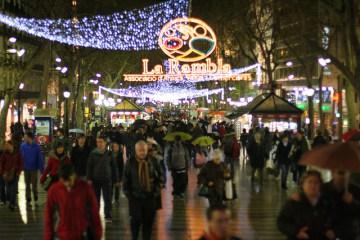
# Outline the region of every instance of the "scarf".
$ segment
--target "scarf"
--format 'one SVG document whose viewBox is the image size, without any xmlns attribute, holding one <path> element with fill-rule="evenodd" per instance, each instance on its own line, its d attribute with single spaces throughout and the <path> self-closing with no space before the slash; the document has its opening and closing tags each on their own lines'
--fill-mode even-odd
<svg viewBox="0 0 360 240">
<path fill-rule="evenodd" d="M 149 162 L 146 160 L 138 160 L 138 173 L 140 186 L 147 192 L 150 192 L 151 190 L 150 178 L 149 169 Z"/>
</svg>

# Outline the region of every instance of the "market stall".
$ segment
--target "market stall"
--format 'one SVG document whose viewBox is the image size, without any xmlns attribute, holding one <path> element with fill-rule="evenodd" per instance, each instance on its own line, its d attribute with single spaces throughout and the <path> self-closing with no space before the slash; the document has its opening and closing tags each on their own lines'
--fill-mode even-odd
<svg viewBox="0 0 360 240">
<path fill-rule="evenodd" d="M 121 124 L 125 127 L 127 127 L 135 122 L 135 120 L 139 119 L 143 119 L 145 118 L 147 114 L 145 113 L 141 107 L 132 102 L 128 100 L 125 100 L 120 103 L 119 103 L 112 108 L 107 109 L 108 116 L 110 117 L 110 121 L 113 126 Z"/>
</svg>

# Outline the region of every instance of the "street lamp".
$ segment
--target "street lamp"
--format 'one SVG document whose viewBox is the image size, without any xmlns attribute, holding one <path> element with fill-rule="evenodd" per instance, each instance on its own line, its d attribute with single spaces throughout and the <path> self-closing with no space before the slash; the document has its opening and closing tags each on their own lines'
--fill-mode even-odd
<svg viewBox="0 0 360 240">
<path fill-rule="evenodd" d="M 318 59 L 318 62 L 321 67 L 321 69 L 319 79 L 319 114 L 320 128 L 323 132 L 325 126 L 324 125 L 324 115 L 322 110 L 323 100 L 323 86 L 322 88 L 323 82 L 322 84 L 323 78 L 324 70 L 327 66 L 327 65 L 331 63 L 331 59 L 329 58 L 322 58 L 322 57 Z"/>
<path fill-rule="evenodd" d="M 65 104 L 64 108 L 65 107 L 64 111 L 65 115 L 64 120 L 64 130 L 66 138 L 68 135 L 68 130 L 69 126 L 68 128 L 69 120 L 69 115 L 68 104 L 68 100 L 71 94 L 69 90 L 67 89 L 65 89 L 63 93 L 63 95 L 65 99 Z"/>
<path fill-rule="evenodd" d="M 19 88 L 18 95 L 18 106 L 17 108 L 18 112 L 17 116 L 18 114 L 18 121 L 20 124 L 21 120 L 21 93 L 24 87 L 24 83 L 21 82 L 19 85 L 18 90 Z"/>
</svg>

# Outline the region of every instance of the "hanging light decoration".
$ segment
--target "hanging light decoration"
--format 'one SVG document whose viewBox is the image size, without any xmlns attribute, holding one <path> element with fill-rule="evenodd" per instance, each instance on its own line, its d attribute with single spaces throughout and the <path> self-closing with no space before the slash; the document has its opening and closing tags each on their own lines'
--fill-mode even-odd
<svg viewBox="0 0 360 240">
<path fill-rule="evenodd" d="M 159 48 L 158 43 L 158 35 L 165 24 L 175 18 L 188 16 L 189 0 L 169 0 L 162 3 L 157 4 L 141 9 L 116 13 L 109 15 L 100 15 L 78 18 L 74 28 L 73 19 L 42 19 L 15 17 L 10 16 L 0 13 L 0 23 L 7 25 L 35 36 L 66 44 L 85 47 L 114 50 L 149 50 Z"/>
</svg>

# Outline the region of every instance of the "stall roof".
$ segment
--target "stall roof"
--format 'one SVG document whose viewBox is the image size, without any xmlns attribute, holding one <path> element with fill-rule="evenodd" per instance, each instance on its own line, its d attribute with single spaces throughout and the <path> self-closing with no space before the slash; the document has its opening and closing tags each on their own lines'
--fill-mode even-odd
<svg viewBox="0 0 360 240">
<path fill-rule="evenodd" d="M 137 111 L 139 112 L 144 110 L 139 106 L 132 102 L 128 100 L 123 100 L 122 102 L 118 104 L 113 108 L 109 109 L 115 111 Z"/>
</svg>

